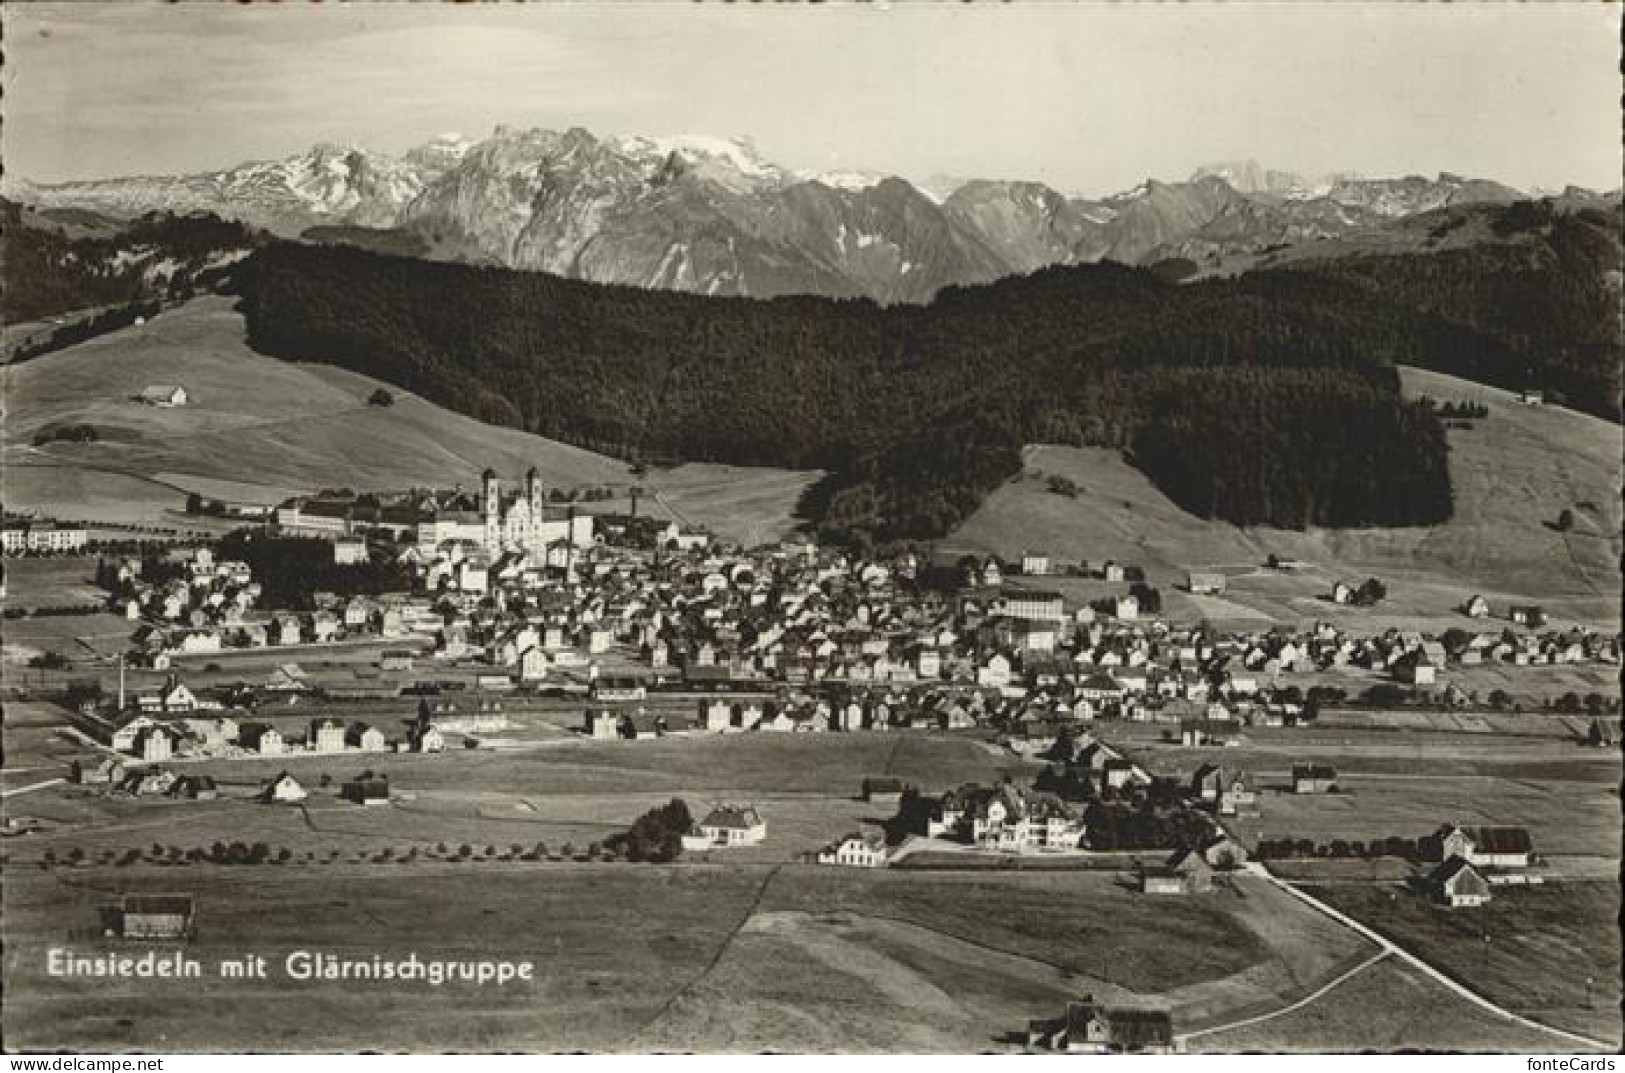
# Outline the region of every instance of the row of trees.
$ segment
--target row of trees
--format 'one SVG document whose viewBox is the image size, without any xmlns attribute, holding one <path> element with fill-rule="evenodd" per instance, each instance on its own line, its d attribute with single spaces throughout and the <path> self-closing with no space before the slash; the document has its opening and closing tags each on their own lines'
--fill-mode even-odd
<svg viewBox="0 0 1625 1073">
<path fill-rule="evenodd" d="M 219 544 L 219 557 L 247 562 L 254 579 L 262 585 L 262 604 L 269 607 L 308 611 L 313 605 L 312 598 L 316 592 L 327 592 L 343 597 L 410 590 L 412 581 L 408 568 L 393 561 L 374 561 L 351 564 L 335 564 L 332 544 L 320 538 L 273 536 L 252 529 L 229 533 Z"/>
</svg>

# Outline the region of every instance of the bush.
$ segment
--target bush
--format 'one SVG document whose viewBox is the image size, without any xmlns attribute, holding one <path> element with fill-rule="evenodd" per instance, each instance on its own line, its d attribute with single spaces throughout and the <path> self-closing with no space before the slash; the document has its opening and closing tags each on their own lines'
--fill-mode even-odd
<svg viewBox="0 0 1625 1073">
<path fill-rule="evenodd" d="M 378 388 L 368 397 L 368 406 L 388 408 L 394 404 L 394 397 L 391 392 L 383 388 Z"/>
</svg>

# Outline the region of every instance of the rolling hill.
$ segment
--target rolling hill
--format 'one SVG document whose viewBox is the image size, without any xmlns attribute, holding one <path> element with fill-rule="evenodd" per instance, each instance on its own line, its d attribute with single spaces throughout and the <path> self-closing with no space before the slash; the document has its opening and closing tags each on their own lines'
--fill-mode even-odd
<svg viewBox="0 0 1625 1073">
<path fill-rule="evenodd" d="M 1424 370 L 1401 369 L 1405 394 L 1485 404 L 1490 417 L 1448 433 L 1455 512 L 1449 522 L 1429 527 L 1292 531 L 1241 527 L 1196 517 L 1177 507 L 1118 453 L 1105 448 L 1027 447 L 1022 474 L 993 492 L 979 511 L 942 543 L 949 554 L 992 553 L 1014 558 L 1033 548 L 1067 560 L 1111 558 L 1143 565 L 1171 611 L 1206 613 L 1217 620 L 1269 617 L 1287 621 L 1360 615 L 1375 622 L 1455 619 L 1452 608 L 1472 593 L 1482 593 L 1496 606 L 1513 600 L 1542 602 L 1560 618 L 1618 626 L 1621 552 L 1621 426 L 1559 407 L 1524 407 L 1511 392 Z M 1377 612 L 1349 611 L 1321 600 L 1333 581 L 1377 574 L 1389 582 L 1391 597 Z M 1195 597 L 1174 591 L 1189 570 L 1214 569 L 1230 575 L 1225 598 Z M 1259 569 L 1269 553 L 1303 559 L 1310 569 L 1295 575 Z M 1048 490 L 1050 476 L 1071 479 L 1079 489 L 1076 499 Z M 1576 524 L 1564 534 L 1552 524 L 1564 508 L 1573 510 Z"/>
<path fill-rule="evenodd" d="M 496 427 L 447 411 L 392 385 L 393 406 L 368 405 L 379 381 L 328 365 L 287 363 L 257 354 L 246 345 L 243 318 L 228 298 L 210 297 L 192 301 L 139 327 L 131 327 L 0 372 L 0 389 L 7 406 L 4 440 L 5 498 L 7 509 L 34 509 L 76 517 L 153 520 L 181 504 L 188 490 L 266 504 L 320 488 L 401 489 L 417 485 L 474 485 L 487 465 L 513 480 L 534 464 L 548 485 L 625 487 L 632 481 L 625 463 L 513 429 Z M 712 527 L 729 539 L 770 539 L 790 527 L 793 504 L 816 473 L 712 467 L 680 467 L 650 474 L 643 506 Z M 193 399 L 185 408 L 163 409 L 141 405 L 130 398 L 148 384 L 184 384 Z M 36 433 L 61 424 L 94 425 L 98 443 L 31 446 Z"/>
</svg>

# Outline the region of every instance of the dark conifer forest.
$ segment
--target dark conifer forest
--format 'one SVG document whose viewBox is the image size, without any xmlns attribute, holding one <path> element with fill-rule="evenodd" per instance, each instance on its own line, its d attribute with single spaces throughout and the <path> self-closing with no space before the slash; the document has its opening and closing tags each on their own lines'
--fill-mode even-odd
<svg viewBox="0 0 1625 1073">
<path fill-rule="evenodd" d="M 1468 277 L 1500 274 L 1492 258 L 1408 267 L 1343 264 L 1185 284 L 1114 263 L 1053 268 L 983 286 L 946 289 L 930 305 L 882 307 L 866 300 L 713 298 L 387 256 L 346 248 L 278 244 L 258 251 L 241 278 L 252 346 L 285 359 L 331 362 L 400 386 L 460 412 L 646 464 L 694 460 L 829 470 L 804 505 L 824 537 L 856 543 L 928 540 L 947 533 L 1020 466 L 1019 447 L 1029 441 L 1119 447 L 1177 502 L 1201 516 L 1286 527 L 1432 524 L 1452 512 L 1445 434 L 1432 407 L 1400 398 L 1396 362 L 1519 385 L 1537 355 L 1577 407 L 1618 416 L 1616 344 L 1572 323 L 1594 314 L 1597 297 L 1560 270 L 1470 286 Z M 1483 295 L 1496 287 L 1545 292 L 1550 300 L 1510 324 Z"/>
</svg>

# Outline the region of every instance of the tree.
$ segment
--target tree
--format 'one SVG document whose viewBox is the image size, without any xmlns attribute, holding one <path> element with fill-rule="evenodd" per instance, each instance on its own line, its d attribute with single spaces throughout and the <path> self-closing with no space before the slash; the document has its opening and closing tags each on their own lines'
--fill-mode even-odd
<svg viewBox="0 0 1625 1073">
<path fill-rule="evenodd" d="M 394 401 L 394 397 L 392 393 L 384 388 L 380 387 L 370 394 L 367 405 L 375 407 L 389 407 L 393 405 Z"/>
<path fill-rule="evenodd" d="M 1564 508 L 1559 514 L 1555 524 L 1555 527 L 1558 532 L 1568 532 L 1573 528 L 1575 517 L 1572 509 Z"/>
</svg>

